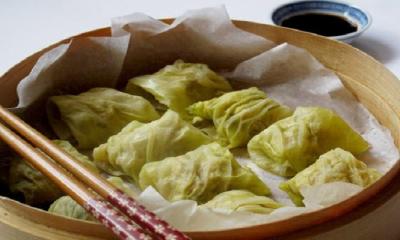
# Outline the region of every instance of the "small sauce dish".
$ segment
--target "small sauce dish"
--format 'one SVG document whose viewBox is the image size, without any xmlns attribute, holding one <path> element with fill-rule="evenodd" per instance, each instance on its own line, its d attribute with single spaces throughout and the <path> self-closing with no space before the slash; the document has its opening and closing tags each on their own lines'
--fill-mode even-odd
<svg viewBox="0 0 400 240">
<path fill-rule="evenodd" d="M 314 1 L 300 1 L 288 3 L 280 6 L 273 11 L 272 16 L 273 23 L 280 26 L 293 28 L 322 35 L 334 39 L 349 43 L 362 34 L 372 23 L 372 18 L 370 14 L 358 7 L 346 3 L 335 1 L 324 1 L 326 0 Z"/>
</svg>

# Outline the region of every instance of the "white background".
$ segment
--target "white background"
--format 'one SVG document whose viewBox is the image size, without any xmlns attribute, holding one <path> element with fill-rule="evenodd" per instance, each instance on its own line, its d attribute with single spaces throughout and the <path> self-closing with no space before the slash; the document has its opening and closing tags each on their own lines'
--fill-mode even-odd
<svg viewBox="0 0 400 240">
<path fill-rule="evenodd" d="M 0 76 L 11 67 L 31 54 L 57 41 L 78 33 L 110 25 L 110 18 L 135 12 L 143 12 L 156 18 L 175 17 L 181 14 L 188 9 L 225 4 L 231 17 L 237 19 L 255 21 L 265 23 L 271 23 L 270 16 L 273 9 L 286 1 L 278 0 L 232 0 L 218 1 L 214 0 L 192 1 L 174 0 L 162 1 L 146 0 L 142 1 L 126 0 L 113 1 L 109 0 L 24 0 L 0 0 Z M 365 34 L 355 41 L 353 45 L 368 53 L 384 64 L 400 78 L 400 1 L 394 0 L 355 0 L 350 2 L 367 10 L 372 14 L 373 22 L 371 27 Z M 400 196 L 398 195 L 380 208 L 364 217 L 345 226 L 316 238 L 320 239 L 400 239 Z"/>
<path fill-rule="evenodd" d="M 145 0 L 140 1 L 134 0 L 119 0 L 115 1 L 107 0 L 0 0 L 0 75 L 12 66 L 31 54 L 55 42 L 75 34 L 97 28 L 108 26 L 112 17 L 128 14 L 134 12 L 143 12 L 156 18 L 174 17 L 179 15 L 188 9 L 225 4 L 231 17 L 237 19 L 248 20 L 266 23 L 270 23 L 271 11 L 277 6 L 288 1 L 276 0 L 227 0 L 223 1 L 211 0 L 196 1 L 172 0 L 165 1 Z M 350 2 L 367 10 L 373 15 L 373 23 L 370 29 L 353 44 L 358 47 L 371 55 L 384 64 L 398 76 L 400 75 L 400 1 L 394 0 L 354 0 Z"/>
</svg>

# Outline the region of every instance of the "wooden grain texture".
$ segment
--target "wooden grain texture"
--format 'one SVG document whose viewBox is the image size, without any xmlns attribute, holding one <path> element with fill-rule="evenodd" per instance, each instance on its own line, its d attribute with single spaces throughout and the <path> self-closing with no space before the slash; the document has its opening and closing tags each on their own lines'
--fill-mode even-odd
<svg viewBox="0 0 400 240">
<path fill-rule="evenodd" d="M 270 39 L 277 43 L 287 42 L 306 49 L 314 55 L 322 64 L 336 72 L 343 82 L 353 93 L 377 118 L 380 122 L 390 130 L 398 147 L 400 146 L 400 93 L 400 81 L 388 70 L 381 64 L 366 54 L 348 45 L 312 34 L 269 25 L 242 21 L 234 21 L 235 25 L 245 30 Z M 188 234 L 195 239 L 263 239 L 267 237 L 276 236 L 280 239 L 306 239 L 311 236 L 318 233 L 331 230 L 362 217 L 382 205 L 400 191 L 399 163 L 392 170 L 376 183 L 359 194 L 341 203 L 322 210 L 270 224 L 266 224 L 245 228 L 222 231 L 204 232 L 192 232 Z M 58 217 L 8 200 L 9 201 L 0 201 L 0 211 L 9 211 L 9 217 L 17 213 L 24 216 L 24 221 L 37 222 L 30 228 L 20 224 L 16 221 L 15 225 L 10 225 L 0 214 L 0 222 L 16 231 L 24 228 L 24 234 L 30 231 L 35 238 L 23 238 L 27 239 L 63 239 L 45 233 L 39 238 L 37 226 L 47 226 L 61 236 L 71 235 L 71 239 L 90 239 L 89 237 L 108 239 L 112 236 L 100 225 Z M 22 78 L 27 75 L 39 56 L 52 47 L 58 45 L 56 44 L 31 56 L 15 66 L 0 79 L 0 103 L 12 107 L 16 102 L 15 87 Z M 82 34 L 78 36 L 109 36 L 110 28 L 104 28 Z M 163 21 L 171 22 L 171 18 Z M 75 237 L 80 233 L 80 238 Z"/>
</svg>

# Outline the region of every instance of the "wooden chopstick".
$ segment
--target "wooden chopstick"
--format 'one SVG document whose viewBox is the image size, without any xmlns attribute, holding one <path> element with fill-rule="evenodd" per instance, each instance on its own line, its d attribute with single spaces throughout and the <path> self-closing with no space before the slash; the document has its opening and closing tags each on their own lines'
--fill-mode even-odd
<svg viewBox="0 0 400 240">
<path fill-rule="evenodd" d="M 56 162 L 63 167 L 105 199 L 125 214 L 132 220 L 148 232 L 159 239 L 177 240 L 190 239 L 190 238 L 172 227 L 166 222 L 157 217 L 155 214 L 145 209 L 145 207 L 139 204 L 132 198 L 106 181 L 100 174 L 91 171 L 80 164 L 69 155 L 59 148 L 50 140 L 12 113 L 0 105 L 0 119 L 6 123 L 13 129 L 20 134 L 35 146 L 52 158 Z"/>
<path fill-rule="evenodd" d="M 138 228 L 132 220 L 124 216 L 111 205 L 93 193 L 84 185 L 60 166 L 54 162 L 48 157 L 36 149 L 12 131 L 0 123 L 0 137 L 11 147 L 34 167 L 52 180 L 60 188 L 74 199 L 77 203 L 81 205 L 98 220 L 116 234 L 121 239 L 152 239 L 145 231 L 140 228 Z"/>
</svg>

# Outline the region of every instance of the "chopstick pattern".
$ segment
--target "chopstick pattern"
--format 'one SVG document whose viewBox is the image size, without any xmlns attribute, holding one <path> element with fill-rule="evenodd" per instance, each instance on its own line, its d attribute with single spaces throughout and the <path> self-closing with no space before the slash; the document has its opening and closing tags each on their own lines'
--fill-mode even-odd
<svg viewBox="0 0 400 240">
<path fill-rule="evenodd" d="M 159 218 L 153 213 L 146 210 L 143 206 L 139 204 L 133 199 L 120 190 L 118 189 L 108 196 L 108 201 L 114 204 L 132 219 L 136 219 L 139 225 L 150 232 L 157 237 L 161 239 L 172 240 L 189 240 L 190 238 L 185 235 L 172 227 L 167 223 Z"/>
<path fill-rule="evenodd" d="M 115 210 L 112 205 L 105 201 L 101 199 L 97 199 L 93 198 L 85 202 L 83 207 L 104 225 L 112 231 L 119 239 L 124 240 L 152 240 L 152 238 L 144 232 L 141 228 L 137 227 L 133 221 L 123 215 L 118 211 Z"/>
</svg>

